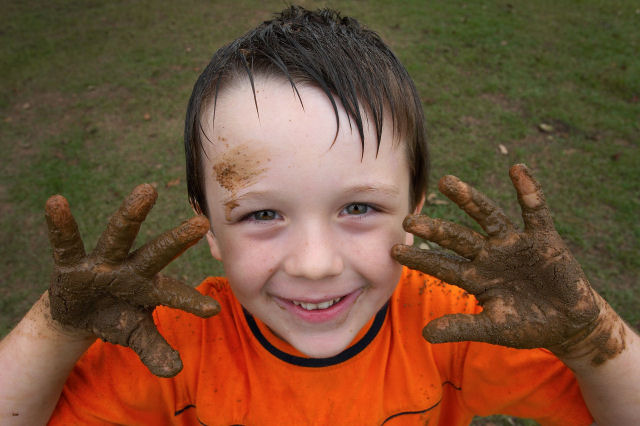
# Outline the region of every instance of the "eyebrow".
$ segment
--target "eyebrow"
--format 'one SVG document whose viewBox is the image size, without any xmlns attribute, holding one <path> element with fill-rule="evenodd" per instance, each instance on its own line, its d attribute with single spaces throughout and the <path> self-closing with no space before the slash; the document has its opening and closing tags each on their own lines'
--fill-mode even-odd
<svg viewBox="0 0 640 426">
<path fill-rule="evenodd" d="M 366 185 L 358 185 L 351 188 L 344 192 L 349 194 L 368 193 L 381 193 L 387 196 L 397 196 L 400 192 L 397 186 L 393 185 L 381 184 L 370 185 L 364 184 Z"/>
<path fill-rule="evenodd" d="M 396 185 L 378 184 L 364 184 L 354 186 L 345 190 L 344 193 L 348 195 L 355 194 L 369 193 L 376 194 L 381 194 L 388 197 L 396 197 L 401 193 Z M 235 207 L 238 207 L 240 201 L 247 198 L 262 198 L 268 196 L 272 191 L 249 191 L 239 195 L 233 195 L 223 199 L 223 203 L 230 213 Z"/>
<path fill-rule="evenodd" d="M 266 197 L 269 193 L 268 191 L 249 191 L 239 195 L 232 195 L 223 199 L 223 203 L 225 206 L 234 205 L 232 209 L 236 207 L 238 202 L 244 199 L 249 198 L 262 198 Z"/>
<path fill-rule="evenodd" d="M 233 194 L 230 196 L 223 199 L 222 201 L 225 208 L 225 219 L 229 222 L 231 213 L 234 209 L 240 205 L 239 202 L 246 198 L 250 198 L 255 197 L 259 198 L 264 197 L 268 195 L 268 191 L 250 191 L 239 195 Z"/>
</svg>

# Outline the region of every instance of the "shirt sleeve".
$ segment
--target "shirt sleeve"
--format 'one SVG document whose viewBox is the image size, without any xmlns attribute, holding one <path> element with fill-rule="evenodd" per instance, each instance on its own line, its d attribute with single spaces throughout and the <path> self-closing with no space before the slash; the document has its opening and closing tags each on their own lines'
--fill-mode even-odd
<svg viewBox="0 0 640 426">
<path fill-rule="evenodd" d="M 519 350 L 480 342 L 461 342 L 431 345 L 431 349 L 440 372 L 449 385 L 446 389 L 456 402 L 448 406 L 449 414 L 456 415 L 459 410 L 472 415 L 486 416 L 496 414 L 503 414 L 536 420 L 544 425 L 591 425 L 593 420 L 585 404 L 573 372 L 549 351 L 542 349 Z M 426 275 L 406 270 L 406 280 L 422 290 L 421 295 L 424 301 L 423 314 L 425 324 L 433 319 L 449 314 L 479 314 L 482 310 L 475 298 L 457 287 L 449 285 Z M 425 285 L 419 287 L 421 280 Z"/>
<path fill-rule="evenodd" d="M 463 402 L 473 412 L 483 416 L 494 414 L 506 414 L 524 418 L 535 419 L 543 425 L 589 425 L 593 423 L 593 419 L 586 407 L 573 372 L 551 353 L 543 349 L 521 350 L 474 342 L 469 344 L 462 371 L 461 383 Z"/>
<path fill-rule="evenodd" d="M 49 424 L 54 425 L 89 425 L 116 424 L 141 425 L 160 424 L 193 424 L 198 422 L 191 411 L 182 413 L 187 408 L 197 384 L 197 377 L 200 355 L 202 319 L 180 310 L 159 306 L 154 312 L 154 321 L 159 331 L 171 346 L 179 351 L 184 367 L 174 378 L 161 378 L 153 375 L 142 363 L 135 352 L 129 348 L 100 341 L 95 342 L 76 364 L 66 382 Z M 209 278 L 196 288 L 204 294 L 212 293 L 212 288 L 225 287 L 220 279 Z"/>
<path fill-rule="evenodd" d="M 97 340 L 77 363 L 66 382 L 56 408 L 50 420 L 49 425 L 73 425 L 78 424 L 87 425 L 118 424 L 168 424 L 173 416 L 172 405 L 167 403 L 173 396 L 173 387 L 171 379 L 161 379 L 151 374 L 131 349 L 103 342 Z"/>
</svg>

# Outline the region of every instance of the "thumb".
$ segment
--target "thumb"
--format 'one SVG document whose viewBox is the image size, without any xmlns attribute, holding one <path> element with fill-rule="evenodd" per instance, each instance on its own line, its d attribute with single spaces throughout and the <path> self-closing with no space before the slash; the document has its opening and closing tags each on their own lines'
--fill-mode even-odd
<svg viewBox="0 0 640 426">
<path fill-rule="evenodd" d="M 148 315 L 132 333 L 129 340 L 129 347 L 136 352 L 143 364 L 156 376 L 168 378 L 176 375 L 182 370 L 183 365 L 178 352 L 171 347 L 158 331 L 153 322 L 152 318 Z"/>
<path fill-rule="evenodd" d="M 122 303 L 114 303 L 106 298 L 102 301 L 105 306 L 94 310 L 89 320 L 92 332 L 98 337 L 108 342 L 131 348 L 137 354 L 144 365 L 155 375 L 161 377 L 173 377 L 182 370 L 182 364 L 179 354 L 169 345 L 156 328 L 150 311 L 141 309 Z"/>
<path fill-rule="evenodd" d="M 481 314 L 450 314 L 433 320 L 426 325 L 423 330 L 423 337 L 431 343 L 439 343 L 469 341 L 488 342 L 491 340 L 487 318 Z"/>
</svg>

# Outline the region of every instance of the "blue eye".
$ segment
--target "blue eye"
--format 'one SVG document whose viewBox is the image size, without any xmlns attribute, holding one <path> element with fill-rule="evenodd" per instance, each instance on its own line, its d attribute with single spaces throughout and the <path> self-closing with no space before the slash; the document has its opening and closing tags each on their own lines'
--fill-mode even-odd
<svg viewBox="0 0 640 426">
<path fill-rule="evenodd" d="M 367 213 L 371 210 L 371 206 L 367 204 L 361 203 L 352 203 L 344 208 L 344 212 L 349 215 L 362 215 Z"/>
<path fill-rule="evenodd" d="M 254 212 L 247 216 L 248 219 L 258 221 L 269 221 L 274 220 L 278 218 L 278 214 L 275 211 L 271 210 L 262 210 Z"/>
</svg>

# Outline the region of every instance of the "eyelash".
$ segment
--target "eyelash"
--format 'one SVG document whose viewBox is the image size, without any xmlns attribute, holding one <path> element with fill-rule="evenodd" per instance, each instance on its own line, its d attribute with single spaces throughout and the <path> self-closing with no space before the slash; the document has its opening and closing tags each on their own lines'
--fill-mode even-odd
<svg viewBox="0 0 640 426">
<path fill-rule="evenodd" d="M 379 210 L 369 204 L 365 203 L 352 203 L 347 205 L 342 209 L 341 213 L 344 213 L 348 216 L 358 217 L 362 217 L 373 212 L 377 211 Z M 280 218 L 280 216 L 277 212 L 273 210 L 265 209 L 266 210 L 261 210 L 250 213 L 243 217 L 241 221 L 269 222 Z M 351 207 L 357 207 L 360 209 L 364 209 L 365 211 L 361 213 L 349 213 L 348 210 Z M 263 218 L 259 218 L 259 215 L 267 213 L 271 215 L 270 219 Z"/>
<path fill-rule="evenodd" d="M 371 212 L 371 211 L 375 211 L 376 209 L 370 205 L 365 203 L 351 203 L 344 207 L 342 211 L 347 213 L 347 215 L 352 216 L 363 216 Z M 351 214 L 347 212 L 349 208 L 355 206 L 359 208 L 363 208 L 365 211 L 361 213 Z"/>
<path fill-rule="evenodd" d="M 242 220 L 252 221 L 259 222 L 267 222 L 275 220 L 280 216 L 278 213 L 273 210 L 269 210 L 267 209 L 265 210 L 261 210 L 253 212 L 245 216 Z M 265 213 L 269 213 L 273 215 L 274 216 L 270 219 L 260 219 L 257 217 L 261 214 Z"/>
</svg>

